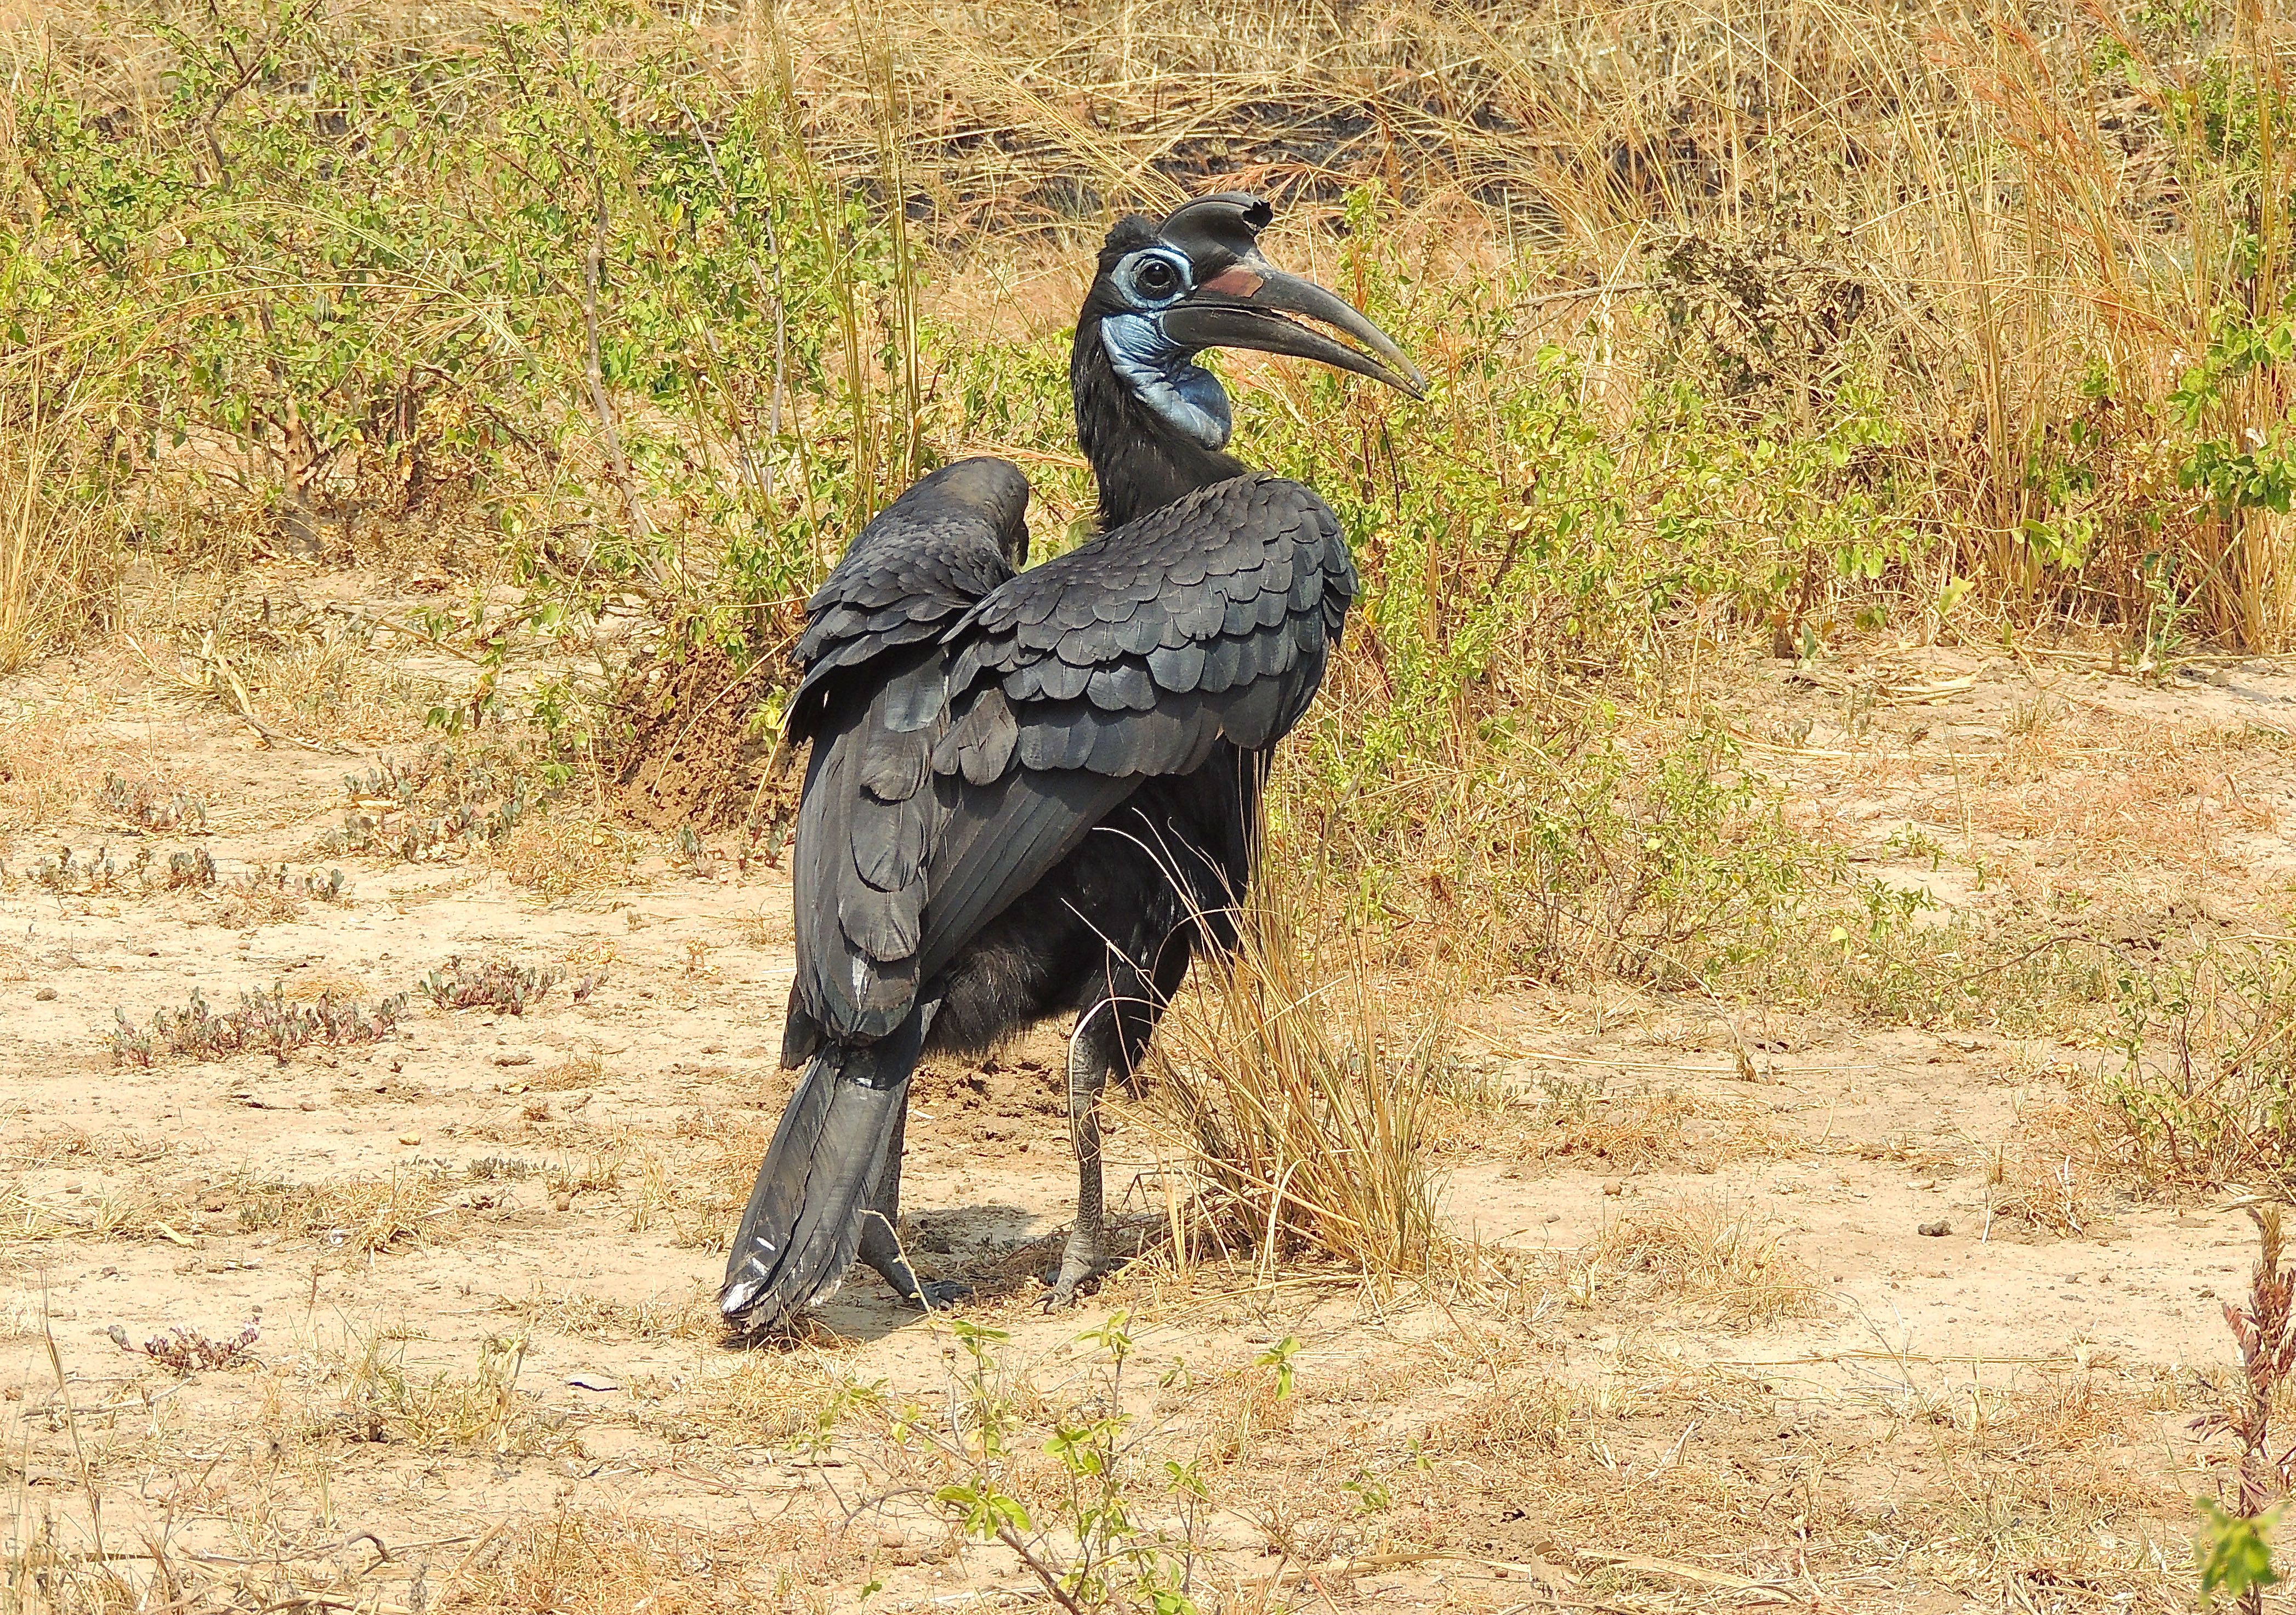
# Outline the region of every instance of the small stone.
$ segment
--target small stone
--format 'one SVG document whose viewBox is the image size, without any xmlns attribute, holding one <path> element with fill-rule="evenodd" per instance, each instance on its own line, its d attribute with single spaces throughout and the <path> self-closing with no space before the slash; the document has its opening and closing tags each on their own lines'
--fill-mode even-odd
<svg viewBox="0 0 2296 1615">
<path fill-rule="evenodd" d="M 422 1141 L 422 1135 L 418 1132 L 405 1132 L 398 1135 L 398 1142 L 403 1145 L 418 1145 Z"/>
<path fill-rule="evenodd" d="M 1624 1181 L 1613 1179 L 1605 1181 L 1603 1185 L 1603 1193 L 1606 1196 L 1615 1197 L 1622 1195 L 1624 1191 Z"/>
<path fill-rule="evenodd" d="M 533 1064 L 533 1056 L 529 1053 L 521 1053 L 495 1056 L 493 1063 L 499 1067 L 515 1067 Z"/>
<path fill-rule="evenodd" d="M 1944 1237 L 1951 1233 L 1950 1223 L 1946 1219 L 1941 1218 L 1919 1224 L 1917 1231 L 1920 1235 L 1927 1237 Z"/>
<path fill-rule="evenodd" d="M 33 996 L 37 1002 L 53 1002 L 59 996 L 55 988 L 44 987 L 37 989 Z"/>
</svg>

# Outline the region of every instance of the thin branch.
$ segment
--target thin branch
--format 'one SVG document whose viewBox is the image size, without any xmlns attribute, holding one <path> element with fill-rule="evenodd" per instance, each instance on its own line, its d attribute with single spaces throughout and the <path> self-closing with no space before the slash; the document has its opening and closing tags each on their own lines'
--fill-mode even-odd
<svg viewBox="0 0 2296 1615">
<path fill-rule="evenodd" d="M 1656 283 L 1648 282 L 1631 283 L 1607 283 L 1539 295 L 1521 300 L 1513 306 L 1514 311 L 1523 311 L 1559 302 L 1599 296 L 1651 291 Z"/>
<path fill-rule="evenodd" d="M 1071 1615 L 1083 1615 L 1082 1610 L 1070 1594 L 1060 1585 L 1059 1581 L 1026 1545 L 1010 1525 L 999 1524 L 996 1534 L 1041 1581 L 1050 1595 Z"/>
<path fill-rule="evenodd" d="M 652 529 L 640 500 L 623 446 L 615 414 L 603 385 L 597 304 L 608 220 L 604 190 L 602 184 L 595 190 L 593 237 L 584 259 L 584 314 L 586 338 L 586 374 L 591 402 L 600 422 L 611 470 L 626 502 L 635 536 L 643 542 L 652 537 Z"/>
</svg>

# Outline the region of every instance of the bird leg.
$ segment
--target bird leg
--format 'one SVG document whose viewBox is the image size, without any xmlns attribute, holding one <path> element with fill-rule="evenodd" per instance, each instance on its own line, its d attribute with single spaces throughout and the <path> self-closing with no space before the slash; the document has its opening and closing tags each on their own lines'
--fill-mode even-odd
<svg viewBox="0 0 2296 1615">
<path fill-rule="evenodd" d="M 1046 1275 L 1053 1291 L 1045 1302 L 1047 1309 L 1073 1301 L 1078 1285 L 1117 1265 L 1107 1246 L 1098 1103 L 1111 1074 L 1120 1074 L 1136 1096 L 1146 1048 L 1162 1012 L 1185 979 L 1193 950 L 1185 942 L 1160 949 L 1150 974 L 1112 950 L 1106 994 L 1084 1013 L 1070 1040 L 1069 1088 L 1071 1134 L 1078 1165 L 1078 1209 L 1057 1273 Z"/>
<path fill-rule="evenodd" d="M 863 1210 L 863 1228 L 857 1251 L 858 1258 L 875 1270 L 901 1298 L 931 1312 L 952 1305 L 970 1296 L 971 1287 L 956 1281 L 922 1281 L 906 1258 L 897 1232 L 906 1124 L 906 1105 L 890 1136 L 875 1195 L 871 1205 Z"/>
<path fill-rule="evenodd" d="M 1088 1010 L 1070 1039 L 1068 1074 L 1070 1128 L 1078 1169 L 1078 1209 L 1057 1273 L 1048 1278 L 1053 1289 L 1045 1304 L 1047 1310 L 1073 1302 L 1078 1284 L 1102 1273 L 1111 1265 L 1105 1246 L 1101 1132 L 1097 1107 L 1113 1063 L 1119 1026 L 1115 1004 L 1105 998 Z"/>
</svg>

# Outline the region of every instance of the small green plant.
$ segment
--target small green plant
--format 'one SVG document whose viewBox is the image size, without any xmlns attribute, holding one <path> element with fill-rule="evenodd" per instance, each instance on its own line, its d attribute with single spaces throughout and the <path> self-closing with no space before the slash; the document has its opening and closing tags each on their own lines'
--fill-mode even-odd
<svg viewBox="0 0 2296 1615">
<path fill-rule="evenodd" d="M 98 796 L 99 805 L 128 823 L 147 830 L 198 832 L 205 830 L 207 819 L 205 804 L 201 799 L 182 791 L 165 791 L 156 782 L 145 781 L 132 783 L 108 771 Z"/>
<path fill-rule="evenodd" d="M 547 786 L 530 760 L 514 753 L 455 750 L 437 742 L 412 758 L 385 760 L 377 767 L 344 782 L 351 808 L 339 826 L 320 839 L 321 850 L 389 857 L 399 862 L 434 861 L 501 844 L 541 801 Z"/>
<path fill-rule="evenodd" d="M 1884 852 L 1892 857 L 1926 862 L 1931 872 L 1938 871 L 1948 855 L 1946 848 L 1927 832 L 1913 826 L 1906 826 L 1890 833 L 1884 844 Z"/>
<path fill-rule="evenodd" d="M 215 861 L 205 844 L 185 851 L 179 851 L 169 854 L 168 869 L 160 883 L 168 890 L 194 890 L 212 888 L 217 882 L 218 872 Z"/>
<path fill-rule="evenodd" d="M 2195 1499 L 2202 1521 L 2198 1549 L 2204 1604 L 2221 1599 L 2229 1601 L 2244 1615 L 2260 1615 L 2262 1591 L 2279 1581 L 2271 1562 L 2269 1534 L 2284 1512 L 2284 1505 L 2276 1505 L 2259 1517 L 2230 1513 L 2211 1498 Z"/>
<path fill-rule="evenodd" d="M 2220 1499 L 2196 1498 L 2202 1522 L 2198 1549 L 2204 1600 L 2226 1599 L 2243 1615 L 2262 1615 L 2264 1589 L 2279 1580 L 2271 1561 L 2268 1535 L 2284 1512 L 2283 1476 L 2289 1455 L 2275 1452 L 2271 1428 L 2274 1407 L 2296 1376 L 2296 1271 L 2284 1266 L 2282 1209 L 2279 1206 L 2250 1206 L 2259 1240 L 2258 1260 L 2244 1304 L 2222 1303 L 2222 1310 L 2238 1349 L 2242 1377 L 2224 1408 L 2194 1422 L 2200 1437 L 2230 1436 L 2236 1446 L 2234 1505 L 2227 1510 Z"/>
<path fill-rule="evenodd" d="M 254 1307 L 250 1318 L 238 1332 L 217 1340 L 200 1331 L 178 1325 L 164 1334 L 146 1339 L 140 1349 L 144 1356 L 183 1375 L 230 1366 L 249 1357 L 260 1338 L 261 1307 Z M 126 1329 L 115 1323 L 105 1332 L 121 1350 L 135 1350 Z"/>
<path fill-rule="evenodd" d="M 1005 1382 L 996 1349 L 1010 1339 L 1006 1332 L 956 1319 L 945 1323 L 964 1359 L 946 1419 L 931 1422 L 914 1407 L 895 1418 L 894 1439 L 931 1455 L 950 1475 L 932 1494 L 950 1522 L 975 1539 L 999 1542 L 1015 1554 L 1056 1603 L 1074 1615 L 1103 1610 L 1146 1610 L 1153 1615 L 1194 1615 L 1191 1572 L 1194 1521 L 1210 1494 L 1194 1464 L 1172 1458 L 1151 1464 L 1123 1406 L 1124 1370 L 1135 1345 L 1127 1314 L 1119 1312 L 1076 1338 L 1100 1347 L 1107 1368 L 1087 1394 L 1055 1414 L 1042 1448 L 1057 1470 L 1051 1496 L 1033 1510 L 1014 1493 L 1011 1441 L 1021 1427 L 1017 1397 Z M 1184 1529 L 1178 1536 L 1146 1526 L 1138 1516 L 1152 1498 L 1160 1506 L 1178 1504 Z"/>
<path fill-rule="evenodd" d="M 92 855 L 82 855 L 68 845 L 60 847 L 54 856 L 37 861 L 29 871 L 32 880 L 47 890 L 55 894 L 94 895 L 119 893 L 127 889 L 131 881 L 141 882 L 152 858 L 149 847 L 139 848 L 136 858 L 124 868 L 114 860 L 108 847 L 101 847 Z"/>
<path fill-rule="evenodd" d="M 2201 1190 L 2244 1180 L 2283 1188 L 2296 1180 L 2296 950 L 2269 941 L 2215 943 L 2192 956 L 2139 968 L 2123 963 L 2115 972 L 2116 1042 L 2122 1068 L 2103 1080 L 2101 1094 L 2120 1125 L 2129 1162 L 2146 1181 L 2176 1190 Z"/>
<path fill-rule="evenodd" d="M 531 1449 L 544 1434 L 533 1410 L 534 1398 L 516 1387 L 529 1342 L 524 1335 L 492 1335 L 481 1343 L 474 1372 L 464 1375 L 441 1372 L 420 1378 L 408 1373 L 396 1352 L 379 1341 L 370 1343 L 351 1367 L 340 1427 L 355 1439 L 404 1441 L 422 1450 L 508 1453 Z"/>
<path fill-rule="evenodd" d="M 1302 1345 L 1296 1336 L 1286 1335 L 1255 1358 L 1255 1365 L 1274 1370 L 1275 1395 L 1279 1401 L 1292 1395 L 1294 1383 L 1293 1360 Z"/>
<path fill-rule="evenodd" d="M 420 988 L 436 1006 L 448 1010 L 483 1008 L 520 1017 L 541 1000 L 563 976 L 559 970 L 521 965 L 506 959 L 472 961 L 452 955 L 444 965 L 427 973 Z M 587 979 L 578 989 L 578 996 L 586 996 Z"/>
<path fill-rule="evenodd" d="M 268 1053 L 282 1065 L 292 1052 L 316 1043 L 331 1046 L 374 1042 L 390 1035 L 407 1012 L 406 995 L 391 995 L 365 1010 L 328 993 L 315 1004 L 290 1003 L 276 984 L 268 995 L 259 991 L 242 993 L 238 1008 L 217 1014 L 196 988 L 184 1009 L 157 1011 L 148 1027 L 138 1027 L 119 1008 L 110 1041 L 115 1063 L 150 1067 L 156 1051 L 208 1061 L 242 1052 Z"/>
</svg>

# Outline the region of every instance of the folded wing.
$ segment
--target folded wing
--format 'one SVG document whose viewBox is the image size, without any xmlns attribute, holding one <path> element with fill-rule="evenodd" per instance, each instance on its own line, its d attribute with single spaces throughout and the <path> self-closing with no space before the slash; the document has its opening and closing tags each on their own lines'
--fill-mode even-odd
<svg viewBox="0 0 2296 1615">
<path fill-rule="evenodd" d="M 865 528 L 808 604 L 808 624 L 796 652 L 806 671 L 790 709 L 789 736 L 814 742 L 800 806 L 792 874 L 798 963 L 783 1053 L 785 1064 L 799 1064 L 826 1038 L 880 1038 L 898 1026 L 914 1002 L 929 865 L 942 813 L 931 785 L 930 756 L 945 723 L 949 628 L 982 598 L 1010 579 L 1026 552 L 1027 481 L 1016 467 L 997 459 L 964 461 L 924 479 Z"/>
<path fill-rule="evenodd" d="M 1250 473 L 1201 490 L 1001 585 L 952 630 L 947 726 L 930 759 L 945 816 L 937 828 L 918 971 L 926 982 L 989 920 L 1040 879 L 1146 777 L 1192 772 L 1223 742 L 1250 751 L 1268 748 L 1296 724 L 1312 701 L 1356 592 L 1356 577 L 1335 516 L 1309 488 L 1277 477 Z"/>
</svg>

